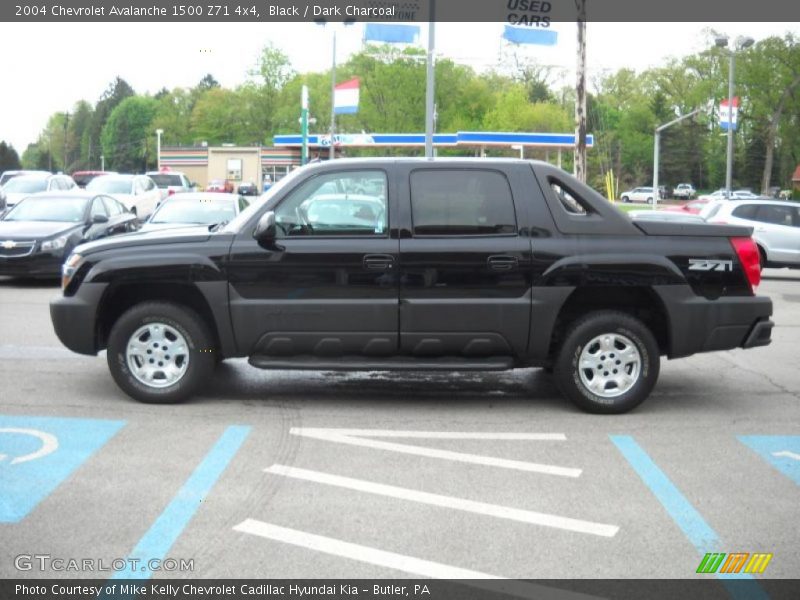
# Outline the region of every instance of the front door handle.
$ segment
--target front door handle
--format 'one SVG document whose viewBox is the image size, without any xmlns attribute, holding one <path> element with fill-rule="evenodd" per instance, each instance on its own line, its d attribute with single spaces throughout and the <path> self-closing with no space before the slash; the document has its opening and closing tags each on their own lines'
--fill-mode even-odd
<svg viewBox="0 0 800 600">
<path fill-rule="evenodd" d="M 383 271 L 392 269 L 394 262 L 394 258 L 392 255 L 384 254 L 369 254 L 364 256 L 363 263 L 364 268 L 368 270 L 378 270 Z"/>
<path fill-rule="evenodd" d="M 496 255 L 488 257 L 487 261 L 489 268 L 496 271 L 509 271 L 518 267 L 518 258 L 513 256 L 503 255 Z"/>
</svg>

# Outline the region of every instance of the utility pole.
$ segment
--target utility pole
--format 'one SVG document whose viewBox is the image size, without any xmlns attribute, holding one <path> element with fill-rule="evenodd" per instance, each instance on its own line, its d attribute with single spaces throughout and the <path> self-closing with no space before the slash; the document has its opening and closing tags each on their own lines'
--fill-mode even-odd
<svg viewBox="0 0 800 600">
<path fill-rule="evenodd" d="M 68 124 L 70 115 L 69 112 L 65 112 L 64 127 L 64 147 L 63 168 L 63 172 L 66 173 L 68 169 L 67 170 L 68 161 L 67 163 L 68 143 Z"/>
<path fill-rule="evenodd" d="M 433 142 L 435 110 L 435 68 L 434 61 L 435 39 L 435 0 L 429 0 L 428 49 L 427 54 L 426 77 L 426 124 L 425 147 L 425 154 L 426 158 L 433 158 L 434 154 L 433 149 Z"/>
<path fill-rule="evenodd" d="M 587 178 L 586 149 L 587 120 L 586 115 L 586 0 L 575 0 L 577 9 L 577 64 L 576 71 L 577 75 L 576 90 L 575 118 L 576 124 L 574 170 L 574 174 L 578 180 L 585 183 Z"/>
<path fill-rule="evenodd" d="M 335 158 L 334 135 L 335 135 L 335 99 L 336 77 L 336 31 L 334 28 L 333 33 L 332 66 L 331 89 L 331 101 L 330 138 L 329 159 L 332 160 Z"/>
</svg>

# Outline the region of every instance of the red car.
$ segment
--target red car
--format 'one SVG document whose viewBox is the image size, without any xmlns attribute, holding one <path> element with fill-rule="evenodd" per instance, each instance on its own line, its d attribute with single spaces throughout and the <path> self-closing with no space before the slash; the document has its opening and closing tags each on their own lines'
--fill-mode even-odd
<svg viewBox="0 0 800 600">
<path fill-rule="evenodd" d="M 683 212 L 691 214 L 698 214 L 709 201 L 705 199 L 699 199 L 695 200 L 689 201 L 680 205 L 668 206 L 662 209 L 666 211 L 677 212 Z"/>
<path fill-rule="evenodd" d="M 234 187 L 232 182 L 226 180 L 216 179 L 209 181 L 209 182 L 206 188 L 206 192 L 234 193 Z"/>
</svg>

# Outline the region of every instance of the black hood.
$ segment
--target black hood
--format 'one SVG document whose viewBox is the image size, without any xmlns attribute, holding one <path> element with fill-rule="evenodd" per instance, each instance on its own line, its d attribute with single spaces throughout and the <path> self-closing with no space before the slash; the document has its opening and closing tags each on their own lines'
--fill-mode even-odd
<svg viewBox="0 0 800 600">
<path fill-rule="evenodd" d="M 74 250 L 83 256 L 108 249 L 116 249 L 130 247 L 150 246 L 167 244 L 200 242 L 207 241 L 211 235 L 207 226 L 191 227 L 175 228 L 145 232 L 137 232 L 117 236 L 80 245 Z"/>
<path fill-rule="evenodd" d="M 54 237 L 82 229 L 83 223 L 65 222 L 39 221 L 22 221 L 0 220 L 0 242 L 7 240 L 36 240 Z"/>
</svg>

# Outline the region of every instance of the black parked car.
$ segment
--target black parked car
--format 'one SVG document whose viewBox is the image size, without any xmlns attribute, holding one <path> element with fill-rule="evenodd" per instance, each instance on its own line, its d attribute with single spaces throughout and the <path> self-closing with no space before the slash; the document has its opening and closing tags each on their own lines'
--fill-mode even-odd
<svg viewBox="0 0 800 600">
<path fill-rule="evenodd" d="M 60 277 L 62 263 L 76 245 L 82 242 L 99 239 L 107 236 L 136 230 L 138 226 L 136 216 L 126 210 L 122 204 L 108 196 L 77 192 L 52 192 L 29 196 L 9 210 L 0 220 L 0 275 L 32 277 Z"/>
<path fill-rule="evenodd" d="M 238 194 L 245 196 L 256 196 L 259 194 L 257 185 L 253 182 L 246 182 L 239 185 L 238 190 Z"/>
</svg>

